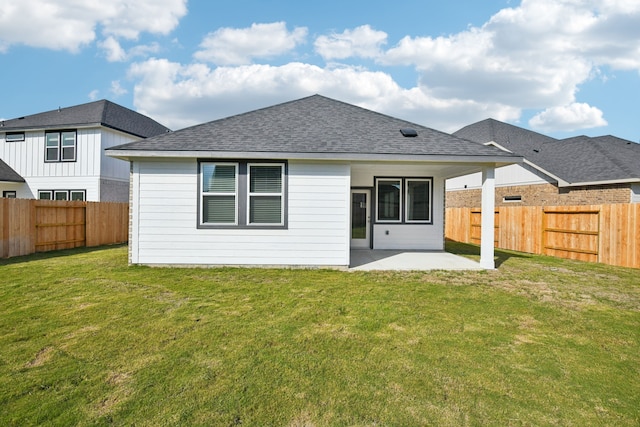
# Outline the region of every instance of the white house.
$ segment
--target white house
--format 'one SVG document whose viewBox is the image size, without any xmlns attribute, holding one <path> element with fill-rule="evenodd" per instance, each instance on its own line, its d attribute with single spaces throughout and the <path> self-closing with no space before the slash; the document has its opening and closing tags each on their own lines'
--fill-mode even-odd
<svg viewBox="0 0 640 427">
<path fill-rule="evenodd" d="M 308 97 L 107 149 L 107 155 L 131 162 L 132 177 L 130 247 L 130 262 L 134 264 L 161 265 L 236 265 L 349 267 L 351 248 L 429 250 L 444 250 L 444 195 L 446 178 L 483 171 L 488 215 L 483 218 L 482 266 L 493 269 L 493 172 L 495 167 L 518 162 L 520 157 L 495 148 L 459 139 L 454 136 L 318 95 Z"/>
<path fill-rule="evenodd" d="M 9 120 L 0 121 L 0 194 L 4 197 L 99 201 L 128 201 L 129 187 L 129 168 L 125 163 L 106 156 L 103 151 L 109 147 L 168 132 L 168 129 L 148 117 L 106 100 L 102 100 L 72 107 L 64 108 Z"/>
</svg>

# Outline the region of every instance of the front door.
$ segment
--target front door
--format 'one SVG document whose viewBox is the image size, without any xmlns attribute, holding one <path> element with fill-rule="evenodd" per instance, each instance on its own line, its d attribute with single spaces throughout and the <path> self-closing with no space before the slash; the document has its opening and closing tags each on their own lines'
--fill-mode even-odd
<svg viewBox="0 0 640 427">
<path fill-rule="evenodd" d="M 371 194 L 370 190 L 353 189 L 355 190 L 351 190 L 351 247 L 356 248 L 370 248 L 370 202 Z"/>
</svg>

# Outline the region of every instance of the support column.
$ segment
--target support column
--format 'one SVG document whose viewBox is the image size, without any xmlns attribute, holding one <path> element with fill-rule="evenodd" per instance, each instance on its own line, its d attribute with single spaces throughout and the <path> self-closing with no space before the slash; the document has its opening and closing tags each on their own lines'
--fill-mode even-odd
<svg viewBox="0 0 640 427">
<path fill-rule="evenodd" d="M 494 214 L 495 208 L 495 168 L 492 166 L 483 167 L 482 174 L 482 192 L 481 215 L 481 251 L 480 264 L 483 268 L 490 269 L 495 269 L 494 252 L 494 236 L 495 218 Z"/>
</svg>

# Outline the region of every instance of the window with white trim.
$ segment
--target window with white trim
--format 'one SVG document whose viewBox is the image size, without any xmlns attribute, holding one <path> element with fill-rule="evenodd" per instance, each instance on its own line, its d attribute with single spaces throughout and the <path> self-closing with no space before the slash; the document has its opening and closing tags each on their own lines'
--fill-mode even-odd
<svg viewBox="0 0 640 427">
<path fill-rule="evenodd" d="M 201 224 L 237 225 L 238 221 L 237 217 L 238 170 L 238 163 L 202 163 L 201 178 L 202 176 L 202 184 L 201 201 L 202 211 Z"/>
<path fill-rule="evenodd" d="M 77 135 L 75 130 L 70 131 L 48 132 L 45 133 L 45 162 L 71 162 L 76 161 L 77 140 Z"/>
<path fill-rule="evenodd" d="M 283 225 L 283 215 L 284 205 L 283 188 L 284 168 L 284 164 L 248 164 L 248 171 L 249 175 L 248 184 L 248 224 L 255 225 L 263 224 L 274 225 Z"/>
<path fill-rule="evenodd" d="M 428 224 L 432 223 L 432 194 L 433 178 L 384 178 L 380 177 L 375 179 L 376 203 L 376 222 L 381 223 L 406 223 L 410 224 L 417 223 Z"/>
<path fill-rule="evenodd" d="M 38 190 L 38 199 L 42 200 L 79 201 L 86 201 L 86 190 L 63 190 L 58 189 L 54 190 Z"/>
<path fill-rule="evenodd" d="M 216 162 L 200 161 L 199 166 L 199 216 L 198 227 L 205 228 L 235 227 L 278 228 L 286 227 L 286 163 L 278 162 Z"/>
</svg>

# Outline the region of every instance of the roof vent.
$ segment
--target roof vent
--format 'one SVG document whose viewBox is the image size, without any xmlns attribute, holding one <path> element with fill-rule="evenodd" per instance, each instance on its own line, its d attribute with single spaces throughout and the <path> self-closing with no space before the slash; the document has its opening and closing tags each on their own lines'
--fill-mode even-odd
<svg viewBox="0 0 640 427">
<path fill-rule="evenodd" d="M 416 130 L 411 128 L 403 128 L 405 129 L 400 129 L 401 134 L 405 137 L 416 137 L 418 134 Z"/>
</svg>

